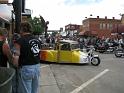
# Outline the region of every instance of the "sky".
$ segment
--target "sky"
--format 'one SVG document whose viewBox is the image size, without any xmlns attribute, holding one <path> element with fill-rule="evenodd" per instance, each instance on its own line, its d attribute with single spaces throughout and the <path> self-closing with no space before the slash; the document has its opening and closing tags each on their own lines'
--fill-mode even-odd
<svg viewBox="0 0 124 93">
<path fill-rule="evenodd" d="M 58 30 L 62 27 L 64 30 L 65 26 L 65 25 L 72 24 L 82 25 L 82 21 L 86 18 L 84 17 L 90 18 L 88 17 L 96 18 L 98 15 L 101 18 L 105 18 L 106 15 L 108 17 L 106 18 L 112 19 L 112 17 L 115 17 L 115 19 L 121 19 L 121 16 L 118 14 L 123 14 L 124 12 L 124 4 L 123 0 L 25 0 L 26 2 L 26 9 L 31 9 L 32 13 L 32 17 L 39 17 L 40 14 L 45 20 L 45 21 L 49 21 L 48 30 Z M 14 0 L 9 0 L 9 2 L 12 2 Z M 93 14 L 92 15 L 92 16 L 89 15 Z"/>
</svg>

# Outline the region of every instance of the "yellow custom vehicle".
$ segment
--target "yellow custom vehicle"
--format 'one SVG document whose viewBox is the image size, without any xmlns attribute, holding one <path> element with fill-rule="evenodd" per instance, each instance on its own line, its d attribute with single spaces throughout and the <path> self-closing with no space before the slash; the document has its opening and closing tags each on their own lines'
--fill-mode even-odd
<svg viewBox="0 0 124 93">
<path fill-rule="evenodd" d="M 94 55 L 93 52 L 92 48 L 91 50 L 90 48 L 89 52 L 86 52 L 80 51 L 79 47 L 79 43 L 77 41 L 67 40 L 61 40 L 56 44 L 54 49 L 49 49 L 41 50 L 40 55 L 41 63 L 42 61 L 45 62 L 49 62 L 64 63 L 90 63 L 95 66 L 98 66 L 100 63 L 100 59 L 98 55 Z"/>
</svg>

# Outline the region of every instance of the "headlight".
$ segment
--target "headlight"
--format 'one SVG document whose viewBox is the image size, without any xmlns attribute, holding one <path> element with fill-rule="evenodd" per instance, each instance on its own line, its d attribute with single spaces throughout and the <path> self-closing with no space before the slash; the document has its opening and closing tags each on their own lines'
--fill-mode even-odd
<svg viewBox="0 0 124 93">
<path fill-rule="evenodd" d="M 88 58 L 83 58 L 83 59 L 86 63 L 88 60 Z"/>
<path fill-rule="evenodd" d="M 82 64 L 83 63 L 88 63 L 88 57 L 86 56 L 81 56 L 80 60 Z"/>
</svg>

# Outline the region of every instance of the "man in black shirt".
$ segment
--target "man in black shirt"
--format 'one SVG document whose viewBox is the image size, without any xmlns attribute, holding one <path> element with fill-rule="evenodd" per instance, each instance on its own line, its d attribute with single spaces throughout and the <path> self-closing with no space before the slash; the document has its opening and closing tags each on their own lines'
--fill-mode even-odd
<svg viewBox="0 0 124 93">
<path fill-rule="evenodd" d="M 40 41 L 31 34 L 32 32 L 32 28 L 31 24 L 27 22 L 23 22 L 22 24 L 21 22 L 21 28 L 20 32 L 21 38 L 17 40 L 15 48 L 16 48 L 16 56 L 19 56 L 18 62 L 19 72 L 19 92 L 22 93 L 38 93 L 39 82 L 40 72 L 40 60 L 39 56 L 40 48 Z"/>
</svg>

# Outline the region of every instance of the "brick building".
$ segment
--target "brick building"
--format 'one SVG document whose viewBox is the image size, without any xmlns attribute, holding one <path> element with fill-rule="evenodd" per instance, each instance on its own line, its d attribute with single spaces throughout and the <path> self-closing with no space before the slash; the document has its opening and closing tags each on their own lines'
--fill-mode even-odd
<svg viewBox="0 0 124 93">
<path fill-rule="evenodd" d="M 121 14 L 121 26 L 120 24 L 117 28 L 117 31 L 115 32 L 119 32 L 117 33 L 124 35 L 124 14 Z M 112 29 L 115 31 L 116 29 Z"/>
<path fill-rule="evenodd" d="M 80 29 L 80 25 L 74 24 L 69 24 L 65 26 L 66 35 L 73 36 L 78 34 L 76 33 L 78 33 Z"/>
<path fill-rule="evenodd" d="M 105 18 L 99 18 L 99 16 L 96 17 L 98 18 L 86 18 L 86 19 L 82 21 L 82 28 L 83 26 L 82 30 L 79 35 L 85 35 L 92 36 L 96 36 L 100 38 L 104 38 L 111 37 L 111 31 L 112 29 L 117 27 L 121 24 L 121 20 L 117 19 L 116 19 L 113 17 L 112 19 L 108 19 L 106 15 Z"/>
</svg>

